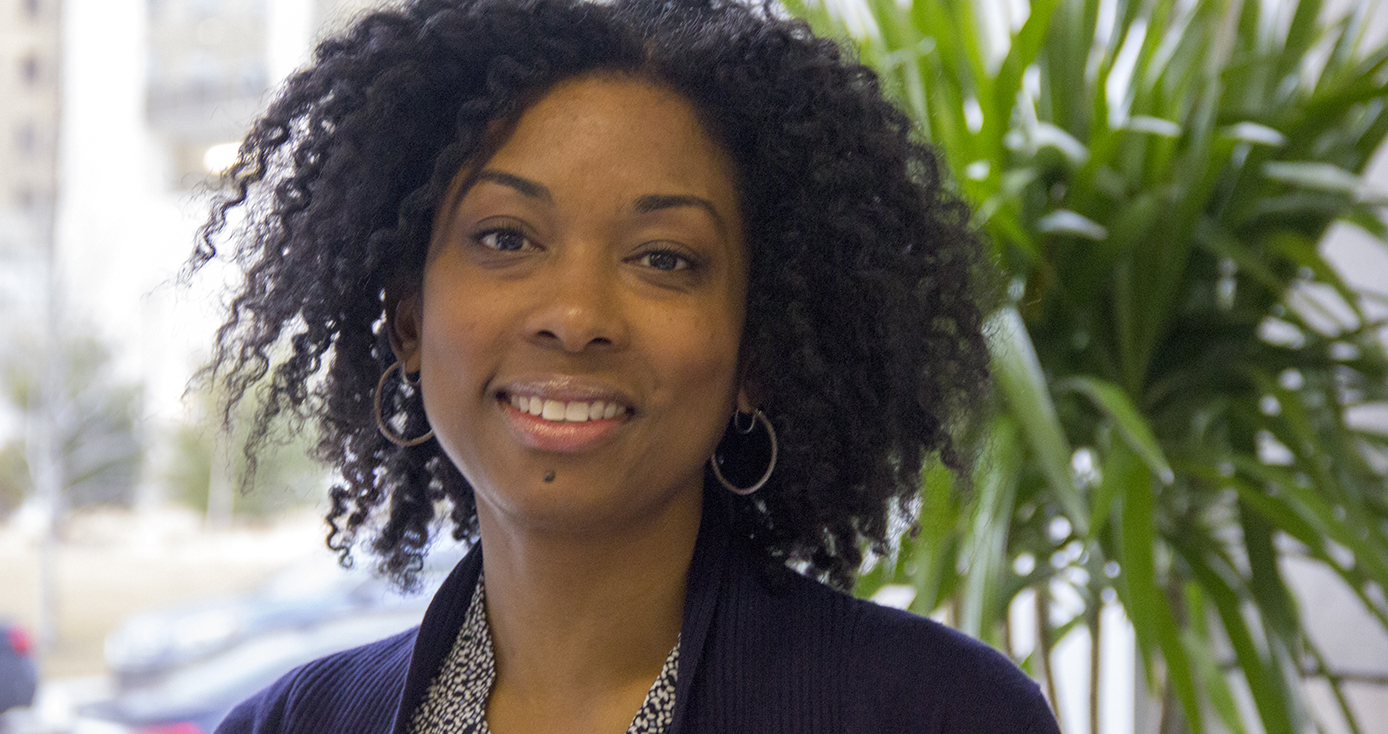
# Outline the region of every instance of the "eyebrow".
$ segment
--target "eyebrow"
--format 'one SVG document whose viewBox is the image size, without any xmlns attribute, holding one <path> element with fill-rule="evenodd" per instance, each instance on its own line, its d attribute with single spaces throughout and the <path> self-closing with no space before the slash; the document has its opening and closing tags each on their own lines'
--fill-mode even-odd
<svg viewBox="0 0 1388 734">
<path fill-rule="evenodd" d="M 710 200 L 694 195 L 650 194 L 637 197 L 632 208 L 636 214 L 646 214 L 669 208 L 690 207 L 702 209 L 709 214 L 720 231 L 727 232 L 726 222 Z M 488 181 L 509 187 L 527 197 L 553 203 L 553 196 L 550 190 L 542 184 L 516 175 L 493 169 L 484 169 L 477 174 L 476 181 Z"/>
<path fill-rule="evenodd" d="M 515 175 L 492 169 L 486 169 L 477 174 L 476 181 L 489 181 L 512 188 L 527 197 L 543 200 L 547 202 L 553 202 L 553 196 L 549 189 L 542 184 Z"/>
<path fill-rule="evenodd" d="M 651 194 L 638 197 L 635 202 L 634 209 L 637 214 L 645 214 L 668 208 L 685 207 L 693 207 L 703 209 L 711 216 L 720 232 L 726 232 L 726 223 L 712 202 L 704 198 L 691 195 L 669 195 Z"/>
</svg>

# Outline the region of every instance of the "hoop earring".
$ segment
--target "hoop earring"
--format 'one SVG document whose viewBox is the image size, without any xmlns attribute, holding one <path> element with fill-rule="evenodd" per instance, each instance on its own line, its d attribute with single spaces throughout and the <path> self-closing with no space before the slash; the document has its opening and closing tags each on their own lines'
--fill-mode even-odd
<svg viewBox="0 0 1388 734">
<path fill-rule="evenodd" d="M 385 420 L 383 413 L 383 397 L 384 387 L 387 379 L 392 372 L 399 370 L 403 382 L 412 387 L 418 387 L 418 380 L 411 382 L 403 369 L 402 363 L 397 360 L 381 374 L 376 387 L 374 398 L 375 419 L 380 433 L 393 444 L 404 447 L 409 447 L 421 444 L 433 438 L 434 434 L 432 428 L 424 434 L 416 438 L 408 439 L 396 434 Z"/>
<path fill-rule="evenodd" d="M 739 410 L 734 412 L 732 419 L 733 428 L 743 435 L 749 435 L 755 428 L 757 424 L 756 416 L 760 411 L 752 413 L 744 413 Z M 744 415 L 748 416 L 747 420 L 747 424 L 745 428 L 741 425 L 740 419 Z"/>
<path fill-rule="evenodd" d="M 772 424 L 762 411 L 758 409 L 751 414 L 750 424 L 745 431 L 738 423 L 738 418 L 742 415 L 741 411 L 736 412 L 732 421 L 735 430 L 742 434 L 750 434 L 752 430 L 758 423 L 765 428 L 771 445 L 770 458 L 768 465 L 759 480 L 748 488 L 737 487 L 731 484 L 723 475 L 720 469 L 716 449 L 709 462 L 716 480 L 726 489 L 736 494 L 746 496 L 755 493 L 765 485 L 771 476 L 777 463 L 778 449 L 778 441 Z"/>
</svg>

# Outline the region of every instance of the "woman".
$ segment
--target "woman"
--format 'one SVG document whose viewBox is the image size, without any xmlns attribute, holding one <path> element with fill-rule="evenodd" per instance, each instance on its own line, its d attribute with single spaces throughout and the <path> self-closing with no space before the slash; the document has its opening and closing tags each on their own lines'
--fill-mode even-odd
<svg viewBox="0 0 1388 734">
<path fill-rule="evenodd" d="M 416 0 L 362 17 L 343 37 L 325 42 L 251 132 L 195 263 L 206 262 L 231 210 L 246 209 L 236 257 L 247 269 L 213 362 L 235 401 L 268 370 L 273 378 L 246 453 L 251 457 L 281 413 L 320 427 L 319 455 L 341 473 L 332 495 L 329 543 L 344 559 L 364 532 L 384 571 L 408 585 L 436 531 L 478 542 L 436 595 L 420 629 L 306 665 L 236 709 L 219 732 L 1056 732 L 1038 689 L 998 654 L 930 621 L 845 596 L 867 547 L 884 553 L 913 506 L 921 468 L 932 455 L 957 472 L 967 468 L 950 435 L 979 403 L 988 377 L 976 290 L 982 261 L 963 206 L 942 189 L 934 154 L 910 140 L 910 122 L 880 96 L 873 74 L 770 8 L 720 0 Z"/>
</svg>

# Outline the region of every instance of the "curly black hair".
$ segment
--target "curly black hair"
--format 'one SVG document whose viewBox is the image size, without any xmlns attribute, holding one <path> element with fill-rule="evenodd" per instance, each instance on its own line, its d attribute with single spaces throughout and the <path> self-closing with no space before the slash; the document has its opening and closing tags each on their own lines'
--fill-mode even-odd
<svg viewBox="0 0 1388 734">
<path fill-rule="evenodd" d="M 497 146 L 496 136 L 556 82 L 586 73 L 619 73 L 665 85 L 691 101 L 711 136 L 732 154 L 751 258 L 743 353 L 780 440 L 780 462 L 765 489 L 750 497 L 737 497 L 706 480 L 707 491 L 721 495 L 727 521 L 775 563 L 790 563 L 841 588 L 851 584 L 867 548 L 886 550 L 897 517 L 910 517 L 923 468 L 934 457 L 959 474 L 969 469 L 956 432 L 981 405 L 989 380 L 980 298 L 989 270 L 965 205 L 948 187 L 934 151 L 913 139 L 911 120 L 884 98 L 876 76 L 838 46 L 758 0 L 409 0 L 359 17 L 346 32 L 317 46 L 312 64 L 292 76 L 245 140 L 190 264 L 194 271 L 217 255 L 216 242 L 230 234 L 245 279 L 218 334 L 209 373 L 228 388 L 227 414 L 253 387 L 262 401 L 244 450 L 251 462 L 280 418 L 316 423 L 320 433 L 315 455 L 340 473 L 331 491 L 328 544 L 348 564 L 359 533 L 367 531 L 382 570 L 408 585 L 421 565 L 438 512 L 447 506 L 456 539 L 476 538 L 476 506 L 471 487 L 435 442 L 398 447 L 380 434 L 373 414 L 376 382 L 393 360 L 384 317 L 391 289 L 420 287 L 436 207 L 463 165 L 483 161 Z M 428 431 L 421 409 L 410 410 L 411 387 L 400 385 L 386 398 L 386 410 L 408 436 Z"/>
</svg>

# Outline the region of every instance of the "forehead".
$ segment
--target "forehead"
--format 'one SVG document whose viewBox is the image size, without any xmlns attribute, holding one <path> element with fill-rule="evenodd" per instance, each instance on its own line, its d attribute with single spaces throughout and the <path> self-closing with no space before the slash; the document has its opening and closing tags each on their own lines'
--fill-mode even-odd
<svg viewBox="0 0 1388 734">
<path fill-rule="evenodd" d="M 727 157 L 722 147 L 715 143 L 701 123 L 694 105 L 685 97 L 663 85 L 642 78 L 616 73 L 588 75 L 561 81 L 523 112 L 509 138 L 499 151 L 515 152 L 537 148 L 559 153 L 557 141 L 547 136 L 561 130 L 570 136 L 563 148 L 572 149 L 575 142 L 585 141 L 591 144 L 612 136 L 620 136 L 620 145 L 635 149 L 706 156 L 714 164 Z"/>
<path fill-rule="evenodd" d="M 735 168 L 729 153 L 706 131 L 692 102 L 667 87 L 644 79 L 615 73 L 583 76 L 558 83 L 522 113 L 499 147 L 484 164 L 488 169 L 498 169 L 589 198 L 627 198 L 652 193 L 676 193 L 703 196 L 715 202 L 730 221 L 741 223 Z M 455 202 L 467 192 L 457 189 L 479 169 L 474 165 L 465 168 L 448 200 Z"/>
</svg>

